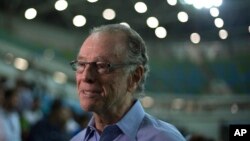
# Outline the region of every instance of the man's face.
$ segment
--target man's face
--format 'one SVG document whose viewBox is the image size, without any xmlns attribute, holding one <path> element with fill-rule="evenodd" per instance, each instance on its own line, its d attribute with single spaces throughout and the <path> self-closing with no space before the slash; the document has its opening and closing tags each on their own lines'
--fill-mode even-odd
<svg viewBox="0 0 250 141">
<path fill-rule="evenodd" d="M 129 75 L 128 71 L 124 68 L 115 69 L 115 70 L 109 73 L 104 74 L 100 74 L 96 71 L 95 67 L 91 65 L 87 65 L 84 71 L 79 73 L 76 72 L 76 77 L 78 93 L 80 101 L 81 106 L 84 110 L 88 111 L 92 111 L 98 113 L 103 112 L 106 110 L 113 110 L 120 107 L 121 105 L 126 106 L 126 103 L 130 103 L 127 101 L 131 100 L 131 95 L 127 93 L 128 87 L 128 81 Z M 120 33 L 113 34 L 105 33 L 94 33 L 86 39 L 81 48 L 78 56 L 78 60 L 88 62 L 95 62 L 97 61 L 110 63 L 115 64 L 125 63 L 126 59 L 126 54 L 127 52 L 125 46 L 125 42 L 124 35 Z"/>
</svg>

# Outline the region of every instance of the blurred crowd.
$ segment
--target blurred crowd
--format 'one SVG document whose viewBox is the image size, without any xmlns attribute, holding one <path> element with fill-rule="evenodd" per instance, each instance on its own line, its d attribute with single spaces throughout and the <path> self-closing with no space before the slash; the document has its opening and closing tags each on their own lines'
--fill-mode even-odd
<svg viewBox="0 0 250 141">
<path fill-rule="evenodd" d="M 0 76 L 0 141 L 63 141 L 67 141 L 73 136 L 85 127 L 88 121 L 90 116 L 85 112 L 79 113 L 75 112 L 71 105 L 66 102 L 63 98 L 51 96 L 45 93 L 40 93 L 44 90 L 38 91 L 35 85 L 28 82 L 22 79 L 16 79 L 10 86 L 8 78 Z"/>
<path fill-rule="evenodd" d="M 90 117 L 89 113 L 80 112 L 75 110 L 73 106 L 68 103 L 64 97 L 56 97 L 52 94 L 48 93 L 45 87 L 37 86 L 37 84 L 27 82 L 23 79 L 18 79 L 14 80 L 14 83 L 7 78 L 0 75 L 0 141 L 68 141 L 81 130 L 86 127 Z M 202 135 L 196 134 L 189 134 L 184 131 L 182 132 L 186 137 L 187 141 L 215 141 Z"/>
</svg>

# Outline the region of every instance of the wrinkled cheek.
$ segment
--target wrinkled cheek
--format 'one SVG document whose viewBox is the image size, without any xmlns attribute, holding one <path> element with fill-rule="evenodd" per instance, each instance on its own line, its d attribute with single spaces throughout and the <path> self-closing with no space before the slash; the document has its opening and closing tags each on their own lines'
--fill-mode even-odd
<svg viewBox="0 0 250 141">
<path fill-rule="evenodd" d="M 107 92 L 106 90 L 107 94 L 107 99 L 110 101 L 114 101 L 112 100 L 116 99 L 116 96 L 117 98 L 120 92 L 121 91 L 123 90 L 121 89 L 122 87 L 118 85 L 115 85 L 118 83 L 113 82 L 113 84 L 109 84 L 108 87 Z"/>
</svg>

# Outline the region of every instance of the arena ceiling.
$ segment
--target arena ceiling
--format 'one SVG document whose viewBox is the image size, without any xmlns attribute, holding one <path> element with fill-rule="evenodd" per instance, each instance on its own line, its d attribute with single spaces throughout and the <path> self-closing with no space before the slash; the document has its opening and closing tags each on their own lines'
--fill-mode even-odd
<svg viewBox="0 0 250 141">
<path fill-rule="evenodd" d="M 165 40 L 178 42 L 179 41 L 188 41 L 191 33 L 195 32 L 200 34 L 202 41 L 221 40 L 218 35 L 219 29 L 224 29 L 228 32 L 228 36 L 227 40 L 232 40 L 245 38 L 249 39 L 250 17 L 249 0 L 223 0 L 222 5 L 218 8 L 220 13 L 219 13 L 218 17 L 211 17 L 209 9 L 197 9 L 192 6 L 183 3 L 184 0 L 178 0 L 176 5 L 172 6 L 166 2 L 170 0 L 142 0 L 147 6 L 147 11 L 144 13 L 139 13 L 135 11 L 134 5 L 140 1 L 136 0 L 120 1 L 122 0 L 101 0 L 91 3 L 86 0 L 67 0 L 68 4 L 68 8 L 62 11 L 57 11 L 54 7 L 56 0 L 0 0 L 0 13 L 4 15 L 4 22 L 6 22 L 13 17 L 18 17 L 28 22 L 33 21 L 55 26 L 62 28 L 62 29 L 81 33 L 88 31 L 93 27 L 104 24 L 125 22 L 142 34 L 144 38 L 148 38 L 156 40 Z M 163 39 L 156 38 L 154 28 L 149 28 L 146 23 L 147 18 L 153 16 L 157 18 L 160 26 L 164 27 L 167 31 L 167 36 Z M 83 15 L 87 20 L 85 25 L 81 27 L 75 27 L 72 22 L 72 19 L 77 15 Z M 107 20 L 102 17 L 102 13 L 107 8 L 113 9 L 117 16 L 112 20 Z M 37 16 L 31 20 L 25 20 L 24 13 L 29 8 L 35 8 L 37 11 Z M 177 16 L 182 10 L 188 14 L 188 21 L 183 23 L 178 20 Z M 221 28 L 217 28 L 214 23 L 215 18 L 223 18 L 224 24 Z"/>
</svg>

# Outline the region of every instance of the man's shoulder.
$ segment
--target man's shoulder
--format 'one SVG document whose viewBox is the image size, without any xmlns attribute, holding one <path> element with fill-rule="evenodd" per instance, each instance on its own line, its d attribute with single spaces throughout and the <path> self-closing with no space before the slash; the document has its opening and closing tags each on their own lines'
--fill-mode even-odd
<svg viewBox="0 0 250 141">
<path fill-rule="evenodd" d="M 141 126 L 139 129 L 138 134 L 139 138 L 141 135 L 141 137 L 150 139 L 155 140 L 160 139 L 158 140 L 165 139 L 172 141 L 183 141 L 185 140 L 181 133 L 178 130 L 175 126 L 169 123 L 158 119 L 148 114 L 146 114 L 141 124 Z"/>
<path fill-rule="evenodd" d="M 83 140 L 83 139 L 85 136 L 86 132 L 86 128 L 84 129 L 78 133 L 72 138 L 71 139 L 70 141 L 79 141 Z"/>
<path fill-rule="evenodd" d="M 148 114 L 146 114 L 143 120 L 143 121 L 142 125 L 143 124 L 146 126 L 151 126 L 153 128 L 157 128 L 159 130 L 177 130 L 175 126 L 167 122 L 161 120 L 155 117 Z"/>
</svg>

